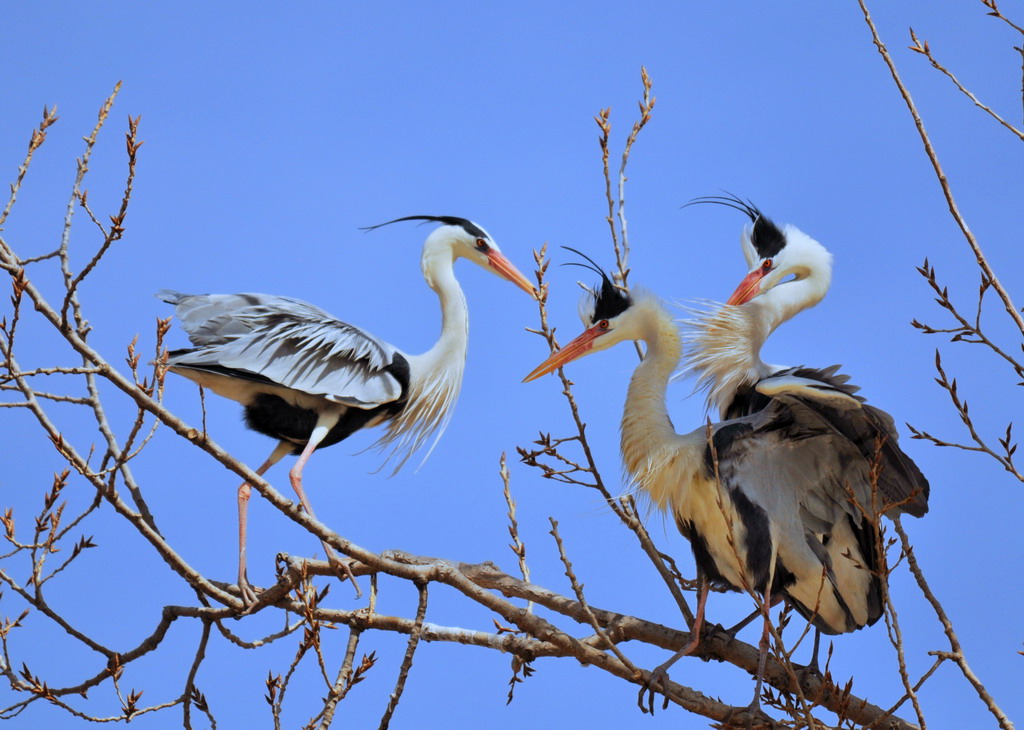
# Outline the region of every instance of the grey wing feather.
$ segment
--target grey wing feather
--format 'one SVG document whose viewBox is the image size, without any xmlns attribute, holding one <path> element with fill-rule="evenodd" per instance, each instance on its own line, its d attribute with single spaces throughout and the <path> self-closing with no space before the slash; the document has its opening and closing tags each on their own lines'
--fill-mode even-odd
<svg viewBox="0 0 1024 730">
<path fill-rule="evenodd" d="M 224 368 L 258 376 L 285 387 L 357 407 L 365 407 L 395 401 L 401 396 L 401 384 L 385 369 L 393 360 L 396 349 L 358 328 L 336 319 L 317 307 L 297 299 L 260 294 L 188 295 L 165 289 L 156 296 L 175 305 L 177 314 L 196 349 L 173 353 L 168 365 Z"/>
<path fill-rule="evenodd" d="M 893 419 L 888 413 L 865 403 L 863 398 L 855 394 L 858 388 L 848 383 L 848 377 L 837 373 L 838 365 L 822 370 L 796 368 L 773 375 L 777 387 L 789 378 L 797 385 L 789 391 L 779 386 L 771 395 L 778 403 L 786 407 L 792 420 L 804 428 L 834 434 L 843 447 L 837 453 L 837 460 L 859 462 L 859 478 L 848 482 L 862 505 L 867 508 L 871 505 L 870 470 L 877 463 L 877 483 L 882 504 L 894 505 L 892 512 L 922 516 L 928 509 L 929 483 L 914 462 L 898 446 L 898 436 Z M 843 398 L 861 403 L 861 408 L 851 408 L 842 403 Z M 820 386 L 808 387 L 808 382 L 820 382 Z"/>
<path fill-rule="evenodd" d="M 730 447 L 728 459 L 723 459 L 720 468 L 724 483 L 737 485 L 772 515 L 799 518 L 804 527 L 816 533 L 828 533 L 843 516 L 849 515 L 859 519 L 857 508 L 850 503 L 847 484 L 859 500 L 870 506 L 867 465 L 853 446 L 839 435 L 794 417 L 786 404 L 777 402 L 747 419 L 754 428 Z"/>
<path fill-rule="evenodd" d="M 757 382 L 755 389 L 760 393 L 770 397 L 778 395 L 801 396 L 831 407 L 842 410 L 860 409 L 863 401 L 847 392 L 842 388 L 815 378 L 802 377 L 790 374 L 777 374 Z"/>
<path fill-rule="evenodd" d="M 321 309 L 300 300 L 271 295 L 249 293 L 222 295 L 190 295 L 170 290 L 161 290 L 155 295 L 162 300 L 175 306 L 175 314 L 194 345 L 201 346 L 222 344 L 251 332 L 253 328 L 251 318 L 260 307 L 265 312 L 290 313 L 301 319 L 311 319 L 324 320 L 333 318 Z"/>
</svg>

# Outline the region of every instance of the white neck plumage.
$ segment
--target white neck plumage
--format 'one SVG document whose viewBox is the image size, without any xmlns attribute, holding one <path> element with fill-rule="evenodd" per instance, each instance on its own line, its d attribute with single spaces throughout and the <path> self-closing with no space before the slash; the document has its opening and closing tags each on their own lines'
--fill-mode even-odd
<svg viewBox="0 0 1024 730">
<path fill-rule="evenodd" d="M 389 459 L 395 457 L 399 458 L 395 471 L 436 431 L 435 446 L 451 416 L 461 388 L 468 343 L 468 312 L 465 297 L 453 271 L 454 259 L 450 248 L 438 250 L 426 246 L 422 260 L 425 281 L 438 295 L 441 307 L 441 334 L 436 343 L 424 354 L 407 356 L 410 367 L 410 382 L 406 405 L 398 415 L 389 422 L 385 433 L 377 443 L 382 447 L 393 446 Z"/>
<path fill-rule="evenodd" d="M 647 346 L 645 358 L 637 367 L 630 381 L 621 426 L 621 452 L 626 469 L 638 486 L 645 490 L 659 509 L 666 509 L 677 482 L 661 478 L 670 462 L 683 473 L 689 474 L 699 467 L 699 449 L 679 449 L 681 440 L 686 438 L 676 433 L 666 408 L 666 389 L 673 372 L 679 363 L 682 352 L 682 342 L 675 321 L 656 299 L 650 298 L 634 303 L 640 309 L 641 335 Z"/>
</svg>

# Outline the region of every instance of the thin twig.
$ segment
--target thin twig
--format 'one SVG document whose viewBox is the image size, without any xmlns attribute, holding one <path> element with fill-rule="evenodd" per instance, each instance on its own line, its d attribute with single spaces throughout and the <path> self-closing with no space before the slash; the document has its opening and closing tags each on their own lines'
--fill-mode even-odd
<svg viewBox="0 0 1024 730">
<path fill-rule="evenodd" d="M 924 149 L 932 166 L 951 215 L 963 234 L 976 259 L 977 263 L 999 296 L 1007 313 L 1023 336 L 1024 334 L 1024 318 L 999 280 L 984 254 L 977 240 L 964 219 L 954 198 L 951 188 L 926 131 L 922 120 L 908 90 L 904 84 L 886 47 L 879 36 L 866 4 L 866 0 L 858 0 L 865 20 L 870 30 L 874 44 L 882 57 L 900 93 L 906 104 L 921 138 Z"/>
<path fill-rule="evenodd" d="M 9 198 L 4 208 L 0 214 L 0 228 L 5 223 L 16 201 L 18 193 L 32 161 L 33 155 L 45 141 L 48 128 L 58 120 L 56 113 L 57 109 L 56 105 L 49 109 L 43 108 L 42 120 L 37 128 L 32 131 L 26 155 L 19 167 L 15 182 L 11 184 Z"/>
<path fill-rule="evenodd" d="M 418 646 L 426 614 L 428 593 L 426 584 L 417 585 L 419 596 L 418 605 L 414 623 L 396 682 L 395 687 L 390 696 L 390 700 L 379 725 L 379 730 L 387 730 L 394 712 L 401 698 L 408 675 L 412 665 L 414 655 Z"/>
<path fill-rule="evenodd" d="M 601 640 L 601 649 L 610 649 L 622 664 L 633 672 L 635 677 L 639 679 L 641 675 L 639 671 L 605 632 L 587 603 L 583 591 L 583 586 L 576 578 L 571 562 L 565 552 L 563 541 L 558 530 L 558 521 L 548 517 L 552 528 L 550 533 L 555 539 L 560 558 L 565 568 L 565 574 L 589 623 Z"/>
<path fill-rule="evenodd" d="M 953 626 L 942 605 L 934 595 L 921 569 L 910 541 L 898 517 L 894 517 L 893 521 L 896 531 L 900 538 L 903 552 L 907 559 L 908 565 L 922 593 L 932 607 L 950 644 L 951 650 L 949 658 L 956 663 L 967 680 L 974 688 L 985 705 L 1003 730 L 1012 730 L 1014 726 L 975 674 L 969 665 Z"/>
<path fill-rule="evenodd" d="M 503 483 L 503 492 L 508 510 L 509 525 L 508 530 L 513 543 L 509 547 L 517 557 L 520 572 L 525 582 L 530 582 L 530 571 L 526 559 L 526 548 L 519 535 L 518 524 L 516 517 L 516 503 L 511 493 L 510 482 L 510 476 L 506 461 L 506 455 L 503 451 L 500 459 L 499 474 Z M 533 602 L 527 602 L 526 611 L 533 611 Z"/>
<path fill-rule="evenodd" d="M 932 53 L 927 41 L 922 42 L 911 27 L 909 32 L 913 43 L 909 49 L 926 57 L 933 67 L 949 79 L 961 93 L 967 97 L 978 107 L 1021 140 L 1024 141 L 1024 131 L 1018 129 L 1004 119 L 992 109 L 980 101 L 973 93 L 963 86 L 956 76 L 941 64 Z"/>
</svg>

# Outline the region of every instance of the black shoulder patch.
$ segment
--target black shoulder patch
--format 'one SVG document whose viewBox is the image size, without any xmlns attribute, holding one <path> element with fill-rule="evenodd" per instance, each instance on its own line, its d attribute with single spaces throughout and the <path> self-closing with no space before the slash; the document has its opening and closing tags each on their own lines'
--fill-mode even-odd
<svg viewBox="0 0 1024 730">
<path fill-rule="evenodd" d="M 738 422 L 725 425 L 714 431 L 711 444 L 705 447 L 704 463 L 706 476 L 710 479 L 714 479 L 715 475 L 714 461 L 716 454 L 720 465 L 725 459 L 735 440 L 751 432 L 754 428 L 747 423 Z M 714 453 L 712 450 L 713 443 Z"/>
<path fill-rule="evenodd" d="M 391 363 L 384 368 L 386 372 L 392 375 L 398 382 L 401 388 L 401 395 L 399 401 L 404 402 L 407 396 L 410 382 L 410 367 L 407 359 L 401 353 L 395 352 Z"/>
<path fill-rule="evenodd" d="M 722 420 L 730 420 L 754 414 L 766 408 L 771 403 L 771 398 L 759 392 L 753 387 L 746 386 L 737 390 L 732 400 L 726 408 Z"/>
</svg>

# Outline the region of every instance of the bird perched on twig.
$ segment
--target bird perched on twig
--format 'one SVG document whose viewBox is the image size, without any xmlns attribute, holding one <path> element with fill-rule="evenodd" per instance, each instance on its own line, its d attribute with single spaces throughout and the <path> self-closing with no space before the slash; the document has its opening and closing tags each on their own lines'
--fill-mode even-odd
<svg viewBox="0 0 1024 730">
<path fill-rule="evenodd" d="M 424 242 L 421 263 L 425 282 L 437 293 L 441 305 L 442 325 L 440 338 L 428 352 L 412 356 L 360 329 L 335 318 L 315 306 L 296 299 L 261 294 L 189 295 L 165 289 L 156 295 L 173 306 L 194 347 L 169 352 L 166 368 L 244 406 L 247 427 L 279 440 L 269 457 L 255 472 L 261 475 L 290 452 L 299 456 L 288 476 L 307 514 L 316 517 L 302 486 L 302 471 L 314 450 L 340 442 L 358 430 L 384 424 L 387 428 L 375 445 L 391 451 L 389 458 L 397 459 L 396 471 L 435 432 L 441 435 L 460 391 L 468 339 L 468 315 L 466 300 L 452 270 L 456 259 L 466 258 L 535 296 L 535 288 L 504 255 L 486 230 L 466 219 L 448 216 L 407 216 L 366 230 L 401 221 L 424 221 L 441 223 Z M 238 585 L 243 602 L 250 606 L 257 598 L 246 576 L 246 521 L 251 487 L 245 482 L 238 489 L 239 531 Z M 326 541 L 323 548 L 334 566 L 341 564 Z"/>
<path fill-rule="evenodd" d="M 665 403 L 666 388 L 682 356 L 683 340 L 673 318 L 653 294 L 619 290 L 592 260 L 584 256 L 603 281 L 580 305 L 585 331 L 537 367 L 525 380 L 533 380 L 589 353 L 605 350 L 622 341 L 644 341 L 647 352 L 630 380 L 621 426 L 621 451 L 627 472 L 661 510 L 668 511 L 692 546 L 701 586 L 690 642 L 651 674 L 648 686 L 656 686 L 672 663 L 698 646 L 709 584 L 759 595 L 765 621 L 755 693 L 750 710 L 760 712 L 760 688 L 768 646 L 770 604 L 781 595 L 816 627 L 829 634 L 852 631 L 877 620 L 882 612 L 877 519 L 881 513 L 923 515 L 927 510 L 928 482 L 900 448 L 891 416 L 867 404 L 835 369 L 762 367 L 758 352 L 767 335 L 781 322 L 820 300 L 829 283 L 816 268 L 831 259 L 823 247 L 794 228 L 781 230 L 757 212 L 754 225 L 743 232 L 751 270 L 725 306 L 708 314 L 694 339 L 705 349 L 690 357 L 693 369 L 707 378 L 713 397 L 732 394 L 722 411 L 729 417 L 682 435 L 674 431 Z"/>
</svg>

